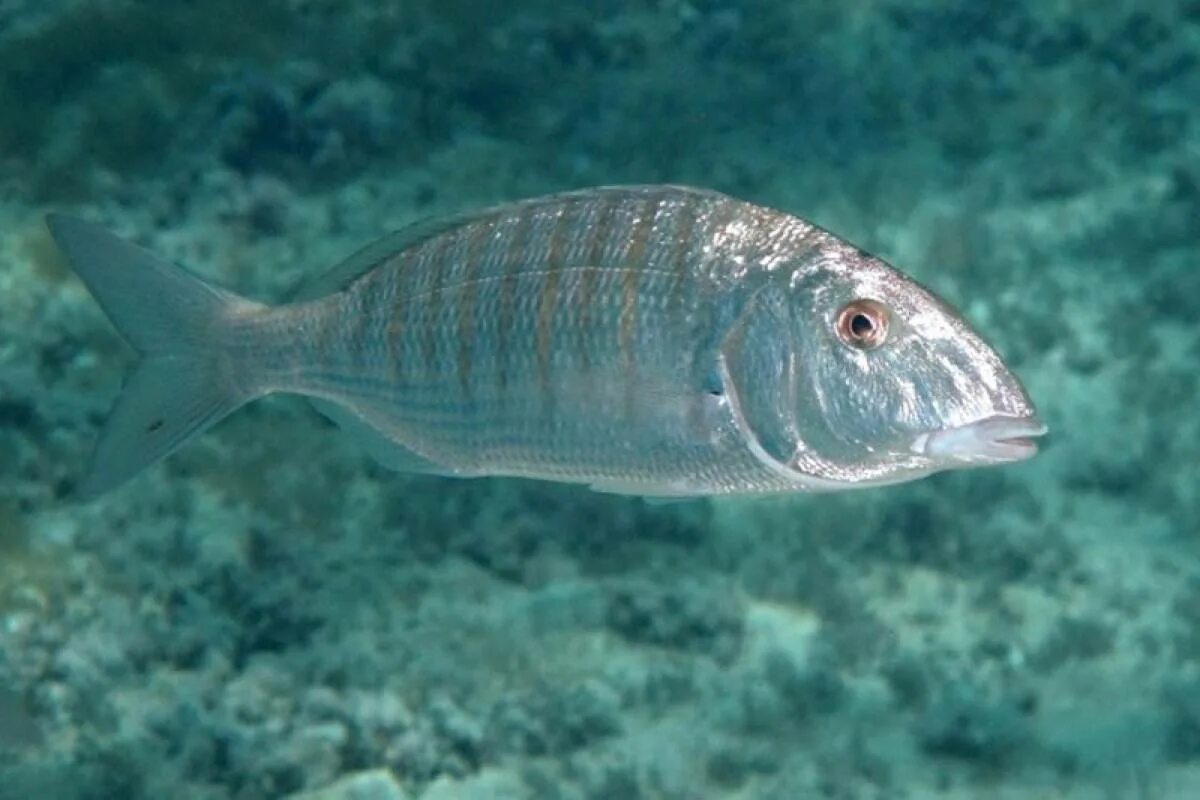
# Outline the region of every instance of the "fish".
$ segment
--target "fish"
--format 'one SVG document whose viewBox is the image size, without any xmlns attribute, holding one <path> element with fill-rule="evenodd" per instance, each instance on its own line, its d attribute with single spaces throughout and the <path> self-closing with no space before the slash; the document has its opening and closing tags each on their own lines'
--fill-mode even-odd
<svg viewBox="0 0 1200 800">
<path fill-rule="evenodd" d="M 113 324 L 140 357 L 99 435 L 88 470 L 74 492 L 88 500 L 122 485 L 246 403 L 279 392 L 305 396 L 383 465 L 399 471 L 458 477 L 509 476 L 581 484 L 602 492 L 663 498 L 829 491 L 905 482 L 945 470 L 1017 462 L 1033 456 L 1045 429 L 1025 388 L 996 352 L 951 306 L 889 264 L 810 221 L 709 190 L 675 185 L 602 186 L 548 195 L 410 225 L 361 249 L 278 305 L 269 305 L 235 294 L 87 221 L 56 213 L 46 217 L 52 237 Z"/>
</svg>

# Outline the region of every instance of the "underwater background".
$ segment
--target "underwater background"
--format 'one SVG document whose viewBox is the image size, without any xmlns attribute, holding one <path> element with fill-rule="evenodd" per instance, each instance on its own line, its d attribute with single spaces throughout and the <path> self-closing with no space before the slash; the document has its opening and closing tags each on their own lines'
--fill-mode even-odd
<svg viewBox="0 0 1200 800">
<path fill-rule="evenodd" d="M 972 2 L 968 0 L 413 1 L 409 2 L 6 0 L 0 4 L 0 798 L 276 798 L 390 800 L 721 798 L 1200 798 L 1200 1 Z M 246 295 L 269 301 L 381 234 L 419 218 L 583 185 L 664 181 L 701 185 L 802 215 L 898 265 L 959 307 L 1026 383 L 1052 433 L 1034 461 L 859 492 L 656 505 L 565 486 L 497 478 L 464 481 L 386 473 L 296 398 L 255 403 L 115 494 L 82 506 L 68 499 L 132 356 L 53 248 L 41 217 L 52 208 L 95 220 Z"/>
</svg>

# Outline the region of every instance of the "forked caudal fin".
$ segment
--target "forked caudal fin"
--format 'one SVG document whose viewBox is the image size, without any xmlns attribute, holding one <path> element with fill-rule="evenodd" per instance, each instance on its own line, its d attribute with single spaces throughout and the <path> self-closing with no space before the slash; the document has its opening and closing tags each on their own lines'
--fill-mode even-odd
<svg viewBox="0 0 1200 800">
<path fill-rule="evenodd" d="M 234 359 L 223 330 L 234 316 L 265 307 L 211 285 L 140 247 L 119 239 L 98 225 L 52 213 L 46 222 L 55 241 L 118 331 L 140 355 L 140 360 L 117 400 L 95 448 L 88 473 L 75 492 L 85 500 L 117 487 L 259 394 Z"/>
</svg>

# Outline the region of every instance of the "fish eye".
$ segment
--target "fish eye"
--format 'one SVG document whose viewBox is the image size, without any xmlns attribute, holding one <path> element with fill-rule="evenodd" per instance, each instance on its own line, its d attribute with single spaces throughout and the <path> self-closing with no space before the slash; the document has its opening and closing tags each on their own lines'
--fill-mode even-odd
<svg viewBox="0 0 1200 800">
<path fill-rule="evenodd" d="M 866 299 L 859 299 L 851 302 L 842 308 L 837 317 L 835 327 L 839 339 L 846 344 L 859 350 L 872 350 L 883 344 L 887 337 L 890 315 L 887 308 L 877 301 Z"/>
</svg>

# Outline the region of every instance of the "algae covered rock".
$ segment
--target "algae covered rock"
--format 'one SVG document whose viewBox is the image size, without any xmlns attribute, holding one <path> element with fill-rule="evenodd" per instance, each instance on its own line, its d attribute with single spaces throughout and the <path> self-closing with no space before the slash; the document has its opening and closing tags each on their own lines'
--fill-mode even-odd
<svg viewBox="0 0 1200 800">
<path fill-rule="evenodd" d="M 285 800 L 409 800 L 410 796 L 387 770 L 377 769 L 348 775 L 327 786 L 322 788 L 290 795 Z"/>
</svg>

